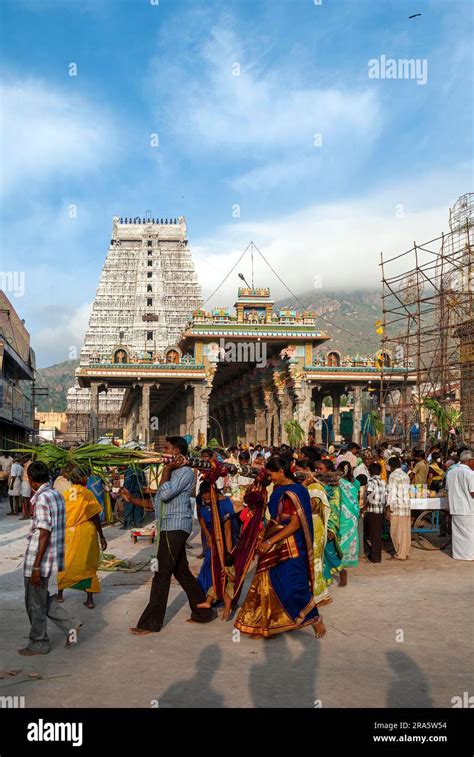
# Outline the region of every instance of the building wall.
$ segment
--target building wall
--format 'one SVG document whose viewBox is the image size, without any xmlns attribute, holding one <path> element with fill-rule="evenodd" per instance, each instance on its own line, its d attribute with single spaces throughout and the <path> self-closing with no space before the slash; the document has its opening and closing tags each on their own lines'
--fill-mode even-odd
<svg viewBox="0 0 474 757">
<path fill-rule="evenodd" d="M 33 426 L 32 382 L 34 375 L 34 354 L 30 347 L 30 336 L 14 307 L 3 291 L 0 291 L 0 447 L 12 446 L 11 442 L 26 441 Z"/>
<path fill-rule="evenodd" d="M 68 405 L 66 414 L 66 432 L 64 437 L 65 443 L 83 443 L 89 441 L 91 434 L 91 399 L 89 390 L 75 386 L 68 391 Z M 120 411 L 124 390 L 109 388 L 107 393 L 99 393 L 99 436 L 113 431 L 118 432 L 123 428 L 123 420 L 120 416 Z"/>
<path fill-rule="evenodd" d="M 40 426 L 40 430 L 49 430 L 56 429 L 62 432 L 66 430 L 67 422 L 66 413 L 56 412 L 51 412 L 35 411 L 35 420 L 39 422 Z"/>
<path fill-rule="evenodd" d="M 16 351 L 21 359 L 26 363 L 30 363 L 30 336 L 22 320 L 16 311 L 13 305 L 4 292 L 0 289 L 0 333 L 11 347 Z"/>
</svg>

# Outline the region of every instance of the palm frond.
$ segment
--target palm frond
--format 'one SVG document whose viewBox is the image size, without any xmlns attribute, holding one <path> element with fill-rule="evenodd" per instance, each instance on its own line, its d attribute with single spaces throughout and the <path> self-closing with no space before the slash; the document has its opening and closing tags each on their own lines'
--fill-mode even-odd
<svg viewBox="0 0 474 757">
<path fill-rule="evenodd" d="M 376 435 L 383 434 L 385 429 L 384 422 L 380 418 L 377 411 L 373 410 L 368 413 L 364 424 L 363 437 L 367 433 L 375 432 Z"/>
<path fill-rule="evenodd" d="M 287 434 L 289 443 L 291 447 L 299 447 L 301 443 L 305 437 L 305 433 L 303 429 L 295 417 L 292 419 L 284 423 L 284 427 Z"/>
<path fill-rule="evenodd" d="M 15 449 L 10 449 L 10 452 L 27 455 L 33 459 L 45 463 L 50 470 L 77 468 L 86 475 L 93 473 L 100 476 L 109 468 L 137 465 L 139 461 L 146 459 L 147 455 L 140 451 L 108 445 L 96 444 L 86 444 L 70 449 L 65 449 L 49 443 L 34 445 L 24 445 Z"/>
</svg>

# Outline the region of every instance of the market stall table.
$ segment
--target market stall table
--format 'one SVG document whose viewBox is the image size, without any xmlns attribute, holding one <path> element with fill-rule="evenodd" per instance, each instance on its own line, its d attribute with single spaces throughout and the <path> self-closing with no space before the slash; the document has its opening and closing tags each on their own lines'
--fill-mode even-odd
<svg viewBox="0 0 474 757">
<path fill-rule="evenodd" d="M 424 497 L 422 498 L 411 498 L 410 503 L 411 511 L 422 511 L 418 514 L 414 515 L 414 521 L 412 525 L 412 533 L 415 537 L 418 546 L 427 550 L 434 550 L 445 549 L 448 545 L 450 541 L 450 535 L 441 535 L 440 518 L 440 512 L 449 510 L 447 497 Z M 447 526 L 447 516 L 444 525 Z"/>
</svg>

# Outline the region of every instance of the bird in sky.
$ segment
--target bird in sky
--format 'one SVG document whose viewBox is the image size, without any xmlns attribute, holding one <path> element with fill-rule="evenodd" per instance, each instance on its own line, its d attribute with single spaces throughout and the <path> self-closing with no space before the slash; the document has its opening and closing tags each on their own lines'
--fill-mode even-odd
<svg viewBox="0 0 474 757">
<path fill-rule="evenodd" d="M 412 19 L 422 15 L 421 13 L 418 13 L 416 14 L 411 15 L 407 18 Z"/>
</svg>

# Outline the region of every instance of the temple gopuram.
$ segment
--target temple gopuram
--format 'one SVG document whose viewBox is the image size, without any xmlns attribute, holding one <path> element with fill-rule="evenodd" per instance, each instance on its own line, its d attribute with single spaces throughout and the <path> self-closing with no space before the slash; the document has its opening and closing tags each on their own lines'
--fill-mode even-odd
<svg viewBox="0 0 474 757">
<path fill-rule="evenodd" d="M 176 434 L 193 437 L 193 443 L 203 445 L 213 436 L 226 446 L 240 439 L 265 444 L 281 444 L 287 441 L 286 422 L 296 418 L 307 436 L 317 443 L 323 440 L 321 423 L 323 399 L 331 396 L 332 408 L 330 438 L 340 440 L 341 397 L 350 395 L 352 402 L 352 438 L 362 439 L 363 392 L 370 391 L 377 404 L 381 388 L 407 393 L 416 380 L 411 368 L 394 363 L 388 353 L 362 357 L 345 357 L 329 345 L 331 337 L 318 328 L 315 314 L 308 310 L 300 312 L 289 307 L 276 309 L 268 288 L 239 288 L 233 311 L 228 307 L 216 307 L 207 312 L 200 304 L 200 293 L 187 243 L 179 248 L 187 257 L 175 263 L 175 280 L 166 279 L 165 243 L 184 241 L 184 219 L 179 220 L 180 240 L 167 240 L 170 230 L 154 223 L 128 224 L 124 235 L 123 225 L 114 218 L 114 234 L 126 237 L 125 242 L 140 236 L 140 251 L 127 263 L 129 276 L 134 264 L 138 265 L 137 284 L 139 288 L 132 311 L 120 311 L 119 298 L 107 325 L 107 336 L 93 344 L 96 303 L 93 312 L 68 410 L 68 430 L 70 439 L 79 441 L 113 435 L 145 445 L 160 442 L 165 435 Z M 142 292 L 141 269 L 154 275 L 145 277 L 159 290 L 157 309 L 154 304 L 155 289 Z M 78 396 L 85 399 L 83 411 L 73 404 Z M 106 293 L 108 274 L 103 274 L 100 287 Z M 185 279 L 179 280 L 179 264 L 184 265 Z M 174 331 L 180 316 L 183 322 L 179 334 Z M 191 314 L 184 318 L 185 305 L 191 306 Z M 116 241 L 108 255 L 118 253 Z M 173 296 L 170 285 L 177 287 Z"/>
<path fill-rule="evenodd" d="M 170 348 L 179 340 L 181 331 L 192 309 L 198 307 L 202 300 L 201 293 L 188 243 L 185 218 L 117 217 L 113 219 L 111 240 L 97 290 L 80 357 L 80 366 L 74 386 L 68 391 L 66 442 L 82 442 L 100 435 L 122 437 L 124 422 L 122 408 L 127 382 L 114 381 L 101 383 L 83 381 L 82 374 L 84 370 L 109 363 L 114 366 L 127 365 L 133 362 L 142 365 L 159 360 L 163 362 L 177 360 L 178 353 Z"/>
</svg>

